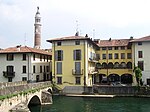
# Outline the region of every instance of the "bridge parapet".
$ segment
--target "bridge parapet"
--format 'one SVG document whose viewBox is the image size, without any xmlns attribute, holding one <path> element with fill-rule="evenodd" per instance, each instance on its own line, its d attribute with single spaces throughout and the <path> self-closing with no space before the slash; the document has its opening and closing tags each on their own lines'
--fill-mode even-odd
<svg viewBox="0 0 150 112">
<path fill-rule="evenodd" d="M 39 83 L 31 83 L 23 85 L 17 86 L 8 87 L 8 86 L 2 89 L 1 87 L 0 92 L 0 112 L 6 112 L 11 109 L 15 107 L 17 105 L 21 103 L 26 104 L 26 107 L 29 106 L 27 105 L 33 102 L 35 102 L 35 100 L 40 102 L 40 104 L 51 104 L 52 102 L 52 96 L 48 91 L 49 88 L 52 92 L 51 83 L 52 82 L 41 82 Z M 9 89 L 11 90 L 6 90 Z M 31 99 L 31 102 L 30 101 Z"/>
</svg>

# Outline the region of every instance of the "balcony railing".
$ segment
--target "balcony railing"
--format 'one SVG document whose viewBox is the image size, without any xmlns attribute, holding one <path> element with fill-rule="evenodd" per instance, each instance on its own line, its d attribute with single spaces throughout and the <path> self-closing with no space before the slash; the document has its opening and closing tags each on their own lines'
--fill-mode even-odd
<svg viewBox="0 0 150 112">
<path fill-rule="evenodd" d="M 11 78 L 15 77 L 15 72 L 13 72 L 3 71 L 3 76 L 7 78 L 9 77 L 13 77 Z"/>
<path fill-rule="evenodd" d="M 72 69 L 72 74 L 75 75 L 83 75 L 83 68 L 82 70 L 78 70 Z"/>
</svg>

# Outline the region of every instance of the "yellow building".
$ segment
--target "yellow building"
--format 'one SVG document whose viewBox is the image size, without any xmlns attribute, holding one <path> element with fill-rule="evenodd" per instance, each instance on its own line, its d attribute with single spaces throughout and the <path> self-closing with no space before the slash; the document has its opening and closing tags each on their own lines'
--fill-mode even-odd
<svg viewBox="0 0 150 112">
<path fill-rule="evenodd" d="M 111 37 L 109 40 L 95 40 L 95 41 L 99 46 L 99 50 L 97 50 L 97 52 L 100 56 L 99 63 L 96 64 L 96 67 L 98 70 L 99 71 L 97 75 L 96 74 L 94 79 L 95 79 L 94 83 L 104 83 L 119 82 L 125 84 L 132 84 L 133 82 L 132 71 L 133 73 L 132 67 L 133 69 L 132 58 L 132 53 L 130 40 L 132 39 L 113 39 L 112 41 Z"/>
<path fill-rule="evenodd" d="M 81 36 L 77 36 L 79 35 L 77 34 L 74 36 L 58 38 L 47 40 L 48 42 L 52 43 L 52 72 L 53 78 L 57 85 L 58 85 L 63 88 L 66 86 L 91 86 L 94 84 L 108 83 L 115 82 L 120 82 L 126 84 L 132 84 L 133 80 L 132 73 L 132 65 L 132 52 L 130 42 L 129 44 L 130 39 L 110 40 L 112 39 L 106 40 L 94 40 L 94 41 L 86 35 L 85 37 Z"/>
<path fill-rule="evenodd" d="M 95 69 L 96 62 L 99 62 L 97 61 L 96 60 L 96 51 L 99 47 L 86 35 L 85 37 L 81 36 L 77 36 L 79 35 L 77 33 L 76 36 L 65 37 L 52 39 L 46 41 L 53 43 L 52 44 L 52 73 L 56 84 L 63 88 L 63 87 L 68 86 L 83 86 L 87 85 L 88 86 L 92 85 L 92 74 L 93 74 L 97 73 Z"/>
</svg>

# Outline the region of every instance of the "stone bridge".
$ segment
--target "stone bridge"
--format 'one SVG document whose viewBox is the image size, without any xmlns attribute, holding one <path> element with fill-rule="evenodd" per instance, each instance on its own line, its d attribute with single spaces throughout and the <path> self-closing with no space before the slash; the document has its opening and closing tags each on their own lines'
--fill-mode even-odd
<svg viewBox="0 0 150 112">
<path fill-rule="evenodd" d="M 42 82 L 36 83 L 18 82 L 14 82 L 12 83 L 0 83 L 0 112 L 29 112 L 28 106 L 35 105 L 39 105 L 52 104 L 52 97 L 51 93 L 52 91 L 51 82 Z"/>
</svg>

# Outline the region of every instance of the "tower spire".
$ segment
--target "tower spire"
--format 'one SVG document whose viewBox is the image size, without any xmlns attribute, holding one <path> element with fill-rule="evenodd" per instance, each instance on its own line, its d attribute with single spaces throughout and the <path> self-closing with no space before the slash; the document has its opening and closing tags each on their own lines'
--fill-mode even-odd
<svg viewBox="0 0 150 112">
<path fill-rule="evenodd" d="M 34 38 L 34 48 L 40 49 L 41 45 L 41 18 L 39 10 L 39 7 L 37 7 L 37 11 L 35 17 L 35 22 L 34 27 L 35 25 Z"/>
</svg>

